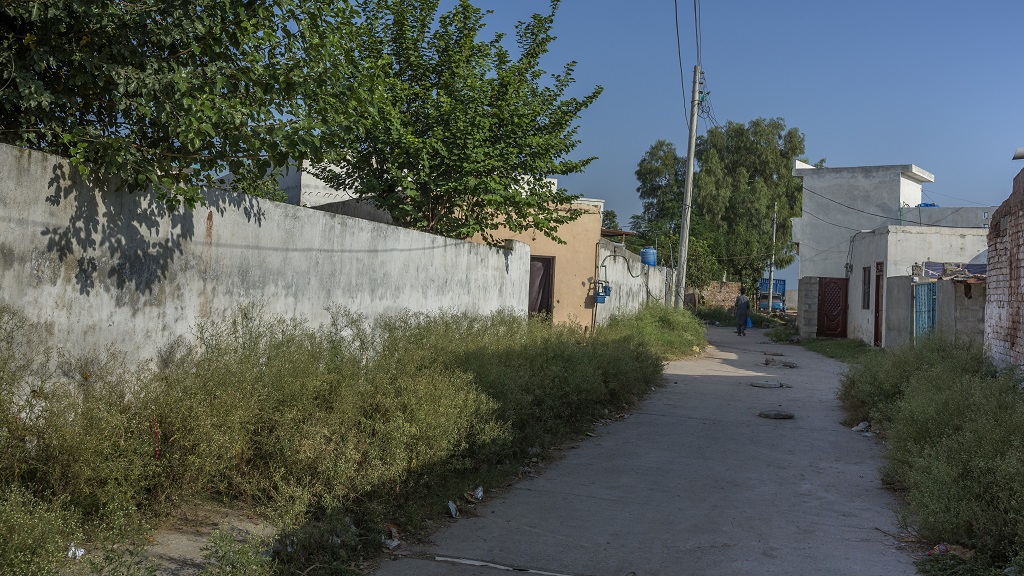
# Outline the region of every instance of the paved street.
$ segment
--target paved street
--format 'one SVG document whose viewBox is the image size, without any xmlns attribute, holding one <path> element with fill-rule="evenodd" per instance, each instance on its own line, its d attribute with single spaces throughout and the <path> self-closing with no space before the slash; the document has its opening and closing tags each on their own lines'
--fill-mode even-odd
<svg viewBox="0 0 1024 576">
<path fill-rule="evenodd" d="M 565 576 L 744 575 L 805 575 L 895 576 L 916 574 L 911 559 L 887 533 L 898 533 L 894 496 L 879 485 L 881 445 L 839 424 L 842 415 L 834 394 L 843 365 L 794 346 L 770 344 L 756 328 L 741 338 L 725 327 L 708 329 L 712 345 L 703 358 L 669 363 L 664 388 L 658 390 L 627 419 L 595 429 L 596 434 L 546 468 L 539 477 L 523 481 L 480 506 L 475 517 L 461 518 L 433 536 L 433 545 L 412 547 L 412 556 L 382 563 L 375 576 L 497 576 L 512 568 Z M 791 421 L 759 418 L 759 412 L 772 409 L 794 413 Z M 784 353 L 774 360 L 796 363 L 797 367 L 765 366 L 766 350 Z M 788 388 L 759 388 L 751 383 L 774 384 L 781 382 Z"/>
</svg>

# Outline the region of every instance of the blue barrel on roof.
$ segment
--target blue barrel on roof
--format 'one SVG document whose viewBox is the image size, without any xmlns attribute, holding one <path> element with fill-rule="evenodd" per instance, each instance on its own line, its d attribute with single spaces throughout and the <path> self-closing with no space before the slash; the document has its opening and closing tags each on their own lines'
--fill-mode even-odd
<svg viewBox="0 0 1024 576">
<path fill-rule="evenodd" d="M 648 266 L 657 266 L 657 252 L 655 248 L 651 247 L 647 247 L 640 250 L 641 263 Z"/>
</svg>

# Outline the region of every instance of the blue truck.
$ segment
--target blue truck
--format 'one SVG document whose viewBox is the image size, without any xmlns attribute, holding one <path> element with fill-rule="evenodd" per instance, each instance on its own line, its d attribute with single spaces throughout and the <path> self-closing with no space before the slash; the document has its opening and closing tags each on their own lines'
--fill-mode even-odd
<svg viewBox="0 0 1024 576">
<path fill-rule="evenodd" d="M 769 296 L 769 280 L 766 278 L 761 278 L 759 285 L 759 290 L 757 304 L 758 310 L 765 311 L 774 314 L 785 314 L 786 306 L 785 302 L 786 286 L 786 281 L 782 279 L 774 279 L 772 287 L 772 302 L 769 310 L 768 298 Z"/>
</svg>

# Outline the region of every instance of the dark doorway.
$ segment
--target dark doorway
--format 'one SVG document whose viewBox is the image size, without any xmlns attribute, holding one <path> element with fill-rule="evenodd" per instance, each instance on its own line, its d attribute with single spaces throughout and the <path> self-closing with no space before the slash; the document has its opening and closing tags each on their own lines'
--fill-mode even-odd
<svg viewBox="0 0 1024 576">
<path fill-rule="evenodd" d="M 845 338 L 847 334 L 847 294 L 848 280 L 844 278 L 820 278 L 818 294 L 818 319 L 816 336 L 821 337 L 828 337 Z"/>
<path fill-rule="evenodd" d="M 878 347 L 882 347 L 882 324 L 884 320 L 883 307 L 883 283 L 884 277 L 882 271 L 876 270 L 875 281 L 875 298 L 874 321 L 874 346 Z M 876 265 L 881 269 L 882 262 Z"/>
<path fill-rule="evenodd" d="M 554 257 L 531 256 L 530 267 L 529 302 L 529 314 L 551 314 L 553 310 L 553 267 Z"/>
</svg>

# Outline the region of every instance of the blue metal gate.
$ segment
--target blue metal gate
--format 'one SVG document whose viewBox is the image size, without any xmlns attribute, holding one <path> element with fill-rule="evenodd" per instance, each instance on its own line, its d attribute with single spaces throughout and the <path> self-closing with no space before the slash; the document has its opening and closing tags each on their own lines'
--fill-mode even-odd
<svg viewBox="0 0 1024 576">
<path fill-rule="evenodd" d="M 914 333 L 915 337 L 931 334 L 935 330 L 936 308 L 936 283 L 932 282 L 920 283 L 914 285 L 914 292 L 915 328 Z"/>
</svg>

